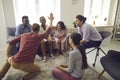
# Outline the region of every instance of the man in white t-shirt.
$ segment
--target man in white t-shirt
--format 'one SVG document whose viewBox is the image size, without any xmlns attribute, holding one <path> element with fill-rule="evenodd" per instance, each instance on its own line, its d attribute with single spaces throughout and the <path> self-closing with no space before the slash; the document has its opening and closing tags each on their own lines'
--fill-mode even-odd
<svg viewBox="0 0 120 80">
<path fill-rule="evenodd" d="M 43 61 L 46 61 L 47 57 L 46 59 L 46 44 L 47 42 L 48 46 L 50 53 L 50 54 L 53 59 L 54 57 L 52 53 L 52 48 L 53 50 L 52 46 L 52 42 L 50 34 L 49 37 L 45 39 L 44 38 L 41 42 L 41 48 L 40 46 L 42 53 Z M 41 16 L 40 19 L 40 24 L 41 22 L 40 29 L 40 33 L 42 33 L 46 31 L 48 27 L 48 25 L 46 25 L 46 20 L 44 16 Z"/>
</svg>

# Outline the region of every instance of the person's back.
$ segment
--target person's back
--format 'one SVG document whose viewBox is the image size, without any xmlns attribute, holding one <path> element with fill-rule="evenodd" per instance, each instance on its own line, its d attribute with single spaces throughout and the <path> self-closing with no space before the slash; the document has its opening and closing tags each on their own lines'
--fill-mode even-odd
<svg viewBox="0 0 120 80">
<path fill-rule="evenodd" d="M 71 73 L 72 76 L 74 76 L 74 77 L 79 77 L 82 76 L 85 70 L 85 69 L 82 69 L 82 56 L 80 52 L 77 48 L 72 50 L 71 52 L 69 53 L 69 62 L 75 62 L 73 63 L 74 65 L 69 65 L 68 70 Z M 70 68 L 72 66 L 72 69 Z M 74 61 L 72 61 L 73 59 Z M 70 64 L 70 63 L 69 64 Z"/>
<path fill-rule="evenodd" d="M 35 58 L 36 52 L 39 46 L 40 42 L 40 40 L 39 35 L 35 34 L 31 32 L 32 33 L 26 33 L 21 35 L 20 38 L 20 48 L 17 54 L 13 57 L 13 61 L 18 62 L 33 62 L 34 58 Z"/>
</svg>

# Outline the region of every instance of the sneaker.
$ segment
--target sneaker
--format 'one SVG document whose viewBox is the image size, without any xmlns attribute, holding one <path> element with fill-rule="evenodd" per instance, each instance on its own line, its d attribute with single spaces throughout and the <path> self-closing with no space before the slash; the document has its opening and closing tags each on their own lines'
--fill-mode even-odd
<svg viewBox="0 0 120 80">
<path fill-rule="evenodd" d="M 46 56 L 44 56 L 43 59 L 44 62 L 48 61 L 47 60 Z"/>
<path fill-rule="evenodd" d="M 22 76 L 17 79 L 15 80 L 24 80 Z"/>
<path fill-rule="evenodd" d="M 53 54 L 51 54 L 51 58 L 55 59 L 53 58 L 55 58 Z"/>
<path fill-rule="evenodd" d="M 39 56 L 37 55 L 36 55 L 36 59 L 39 60 L 43 59 Z"/>
</svg>

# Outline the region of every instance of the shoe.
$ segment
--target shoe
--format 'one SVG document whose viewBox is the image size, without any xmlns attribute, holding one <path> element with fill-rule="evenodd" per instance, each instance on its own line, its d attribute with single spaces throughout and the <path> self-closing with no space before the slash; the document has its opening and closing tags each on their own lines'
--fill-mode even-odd
<svg viewBox="0 0 120 80">
<path fill-rule="evenodd" d="M 53 54 L 51 54 L 51 58 L 54 59 L 55 58 Z"/>
<path fill-rule="evenodd" d="M 44 56 L 43 59 L 44 62 L 48 61 L 47 60 L 46 56 Z"/>
<path fill-rule="evenodd" d="M 17 79 L 15 80 L 24 80 L 24 78 L 22 76 Z"/>
</svg>

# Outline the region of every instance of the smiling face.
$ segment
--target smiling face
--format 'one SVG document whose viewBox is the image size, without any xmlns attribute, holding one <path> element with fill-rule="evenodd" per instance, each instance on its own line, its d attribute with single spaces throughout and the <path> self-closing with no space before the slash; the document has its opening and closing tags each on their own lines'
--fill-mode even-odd
<svg viewBox="0 0 120 80">
<path fill-rule="evenodd" d="M 43 17 L 40 17 L 40 23 L 45 24 L 46 22 L 46 21 L 45 17 L 41 16 Z"/>
<path fill-rule="evenodd" d="M 24 27 L 28 26 L 29 22 L 28 18 L 24 18 L 22 21 L 24 26 L 26 26 Z"/>
<path fill-rule="evenodd" d="M 57 24 L 57 30 L 59 30 L 60 32 L 61 28 L 60 24 Z"/>
</svg>

